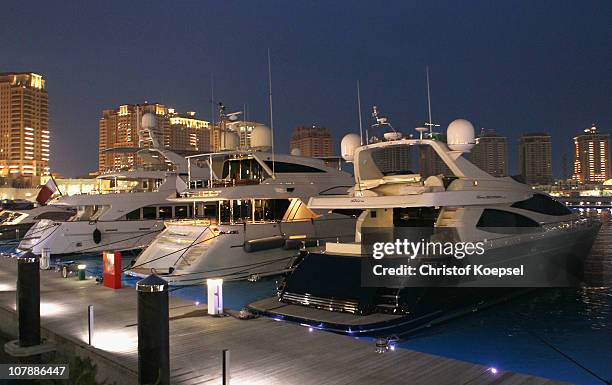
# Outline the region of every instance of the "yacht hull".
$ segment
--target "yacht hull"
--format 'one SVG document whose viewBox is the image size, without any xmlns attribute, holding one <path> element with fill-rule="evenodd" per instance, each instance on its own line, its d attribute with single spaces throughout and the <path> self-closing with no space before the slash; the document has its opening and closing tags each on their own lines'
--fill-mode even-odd
<svg viewBox="0 0 612 385">
<path fill-rule="evenodd" d="M 321 246 L 326 242 L 347 241 L 354 237 L 355 218 L 333 214 L 322 218 L 301 221 L 270 223 L 253 223 L 225 225 L 166 223 L 167 227 L 148 248 L 144 250 L 136 260 L 132 269 L 127 274 L 142 277 L 154 272 L 173 285 L 197 284 L 208 278 L 222 278 L 226 280 L 237 280 L 277 274 L 286 271 L 296 253 L 296 249 L 302 245 Z"/>
<path fill-rule="evenodd" d="M 578 231 L 552 231 L 546 234 L 547 242 L 541 240 L 521 243 L 512 241 L 513 237 L 509 237 L 496 247 L 469 263 L 496 264 L 510 262 L 515 265 L 521 264 L 532 267 L 543 266 L 554 266 L 555 271 L 546 270 L 542 272 L 548 274 L 551 280 L 542 285 L 522 286 L 510 279 L 504 283 L 490 281 L 486 287 L 486 281 L 476 283 L 470 281 L 460 282 L 446 281 L 447 287 L 428 287 L 422 282 L 410 282 L 406 279 L 399 286 L 395 280 L 392 285 L 371 285 L 362 281 L 363 263 L 372 259 L 355 255 L 335 255 L 319 253 L 309 253 L 285 279 L 279 288 L 279 297 L 282 302 L 324 310 L 362 315 L 385 313 L 404 315 L 410 319 L 414 328 L 420 322 L 429 323 L 438 318 L 461 313 L 461 309 L 467 309 L 498 300 L 533 287 L 568 286 L 568 281 L 554 281 L 558 276 L 579 276 L 580 265 L 584 263 L 600 227 L 600 223 L 592 223 Z M 562 267 L 571 271 L 561 272 Z M 445 286 L 440 280 L 439 286 Z"/>
<path fill-rule="evenodd" d="M 17 251 L 30 251 L 39 256 L 46 249 L 53 256 L 60 257 L 66 255 L 70 255 L 86 253 L 97 253 L 107 250 L 129 250 L 142 248 L 150 243 L 159 232 L 163 231 L 163 221 L 155 220 L 115 221 L 101 222 L 74 221 L 57 222 L 49 220 L 41 220 L 28 231 L 24 238 L 19 244 Z M 97 229 L 99 233 L 99 239 L 94 235 Z"/>
</svg>

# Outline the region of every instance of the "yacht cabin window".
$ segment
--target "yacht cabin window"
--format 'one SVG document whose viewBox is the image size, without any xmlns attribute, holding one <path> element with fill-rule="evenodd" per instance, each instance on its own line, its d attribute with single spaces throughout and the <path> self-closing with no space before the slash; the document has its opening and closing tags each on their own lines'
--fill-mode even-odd
<svg viewBox="0 0 612 385">
<path fill-rule="evenodd" d="M 274 173 L 325 173 L 326 171 L 313 167 L 305 165 L 285 162 L 281 162 L 275 161 L 276 162 L 268 161 L 263 162 L 271 169 L 274 169 Z"/>
<path fill-rule="evenodd" d="M 156 219 L 157 217 L 157 208 L 154 206 L 147 206 L 142 208 L 142 219 Z"/>
<path fill-rule="evenodd" d="M 159 216 L 157 216 L 161 219 L 171 219 L 173 216 L 173 207 L 171 206 L 160 206 L 159 209 Z"/>
<path fill-rule="evenodd" d="M 547 215 L 560 216 L 568 215 L 572 213 L 568 208 L 561 203 L 546 195 L 540 194 L 534 194 L 531 198 L 512 204 L 512 207 L 523 209 Z"/>
<path fill-rule="evenodd" d="M 69 221 L 88 221 L 95 220 L 99 219 L 101 215 L 109 209 L 109 206 L 105 205 L 86 205 L 82 206 L 78 206 L 76 214 L 69 219 Z"/>
<path fill-rule="evenodd" d="M 223 165 L 222 179 L 238 181 L 262 181 L 267 175 L 261 165 L 255 159 L 249 158 L 244 159 L 230 159 L 225 161 Z"/>
<path fill-rule="evenodd" d="M 476 226 L 488 232 L 513 234 L 518 233 L 530 232 L 540 227 L 539 223 L 525 216 L 512 212 L 495 209 L 484 209 L 482 214 Z"/>
</svg>

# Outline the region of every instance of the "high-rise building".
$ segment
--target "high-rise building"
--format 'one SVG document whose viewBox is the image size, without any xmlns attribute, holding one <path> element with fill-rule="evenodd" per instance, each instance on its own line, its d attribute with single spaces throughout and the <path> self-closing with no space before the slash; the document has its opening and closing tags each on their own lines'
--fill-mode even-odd
<svg viewBox="0 0 612 385">
<path fill-rule="evenodd" d="M 440 175 L 449 176 L 453 175 L 449 168 L 431 146 L 419 146 L 419 171 L 420 175 L 426 178 L 433 175 Z"/>
<path fill-rule="evenodd" d="M 331 134 L 327 128 L 313 126 L 309 127 L 300 126 L 295 128 L 290 140 L 290 150 L 299 149 L 302 156 L 315 157 L 329 157 L 333 155 L 332 142 Z"/>
<path fill-rule="evenodd" d="M 584 132 L 574 138 L 574 171 L 572 179 L 580 183 L 601 183 L 610 178 L 609 159 L 609 135 L 600 133 L 594 124 L 591 128 L 584 129 Z"/>
<path fill-rule="evenodd" d="M 173 109 L 169 109 L 170 128 L 168 133 L 164 135 L 165 140 L 164 144 L 166 148 L 170 149 L 175 152 L 183 154 L 191 154 L 207 152 L 211 151 L 211 133 L 208 121 L 195 118 L 195 112 L 188 112 L 182 115 L 175 113 Z"/>
<path fill-rule="evenodd" d="M 521 137 L 519 141 L 519 171 L 525 183 L 532 185 L 547 185 L 552 184 L 553 180 L 552 173 L 552 159 L 551 136 L 544 133 L 535 133 L 531 134 L 526 134 Z"/>
<path fill-rule="evenodd" d="M 158 103 L 146 103 L 141 105 L 133 104 L 120 105 L 118 109 L 104 110 L 99 123 L 99 172 L 128 169 L 140 164 L 135 154 L 138 148 L 145 148 L 153 146 L 155 141 L 161 147 L 186 155 L 210 150 L 210 135 L 209 122 L 195 117 L 195 112 L 190 112 L 186 114 L 178 114 L 175 110 Z M 141 117 L 146 113 L 153 113 L 158 121 L 155 130 L 149 135 L 139 133 Z"/>
<path fill-rule="evenodd" d="M 498 135 L 494 129 L 483 129 L 477 139 L 477 143 L 471 151 L 470 155 L 472 163 L 489 174 L 496 177 L 502 177 L 508 175 L 507 162 L 507 138 Z"/>
<path fill-rule="evenodd" d="M 35 186 L 39 184 L 41 176 L 49 175 L 50 136 L 48 122 L 48 96 L 42 75 L 29 72 L 14 73 L 0 73 L 0 176 L 14 185 L 25 186 Z"/>
</svg>

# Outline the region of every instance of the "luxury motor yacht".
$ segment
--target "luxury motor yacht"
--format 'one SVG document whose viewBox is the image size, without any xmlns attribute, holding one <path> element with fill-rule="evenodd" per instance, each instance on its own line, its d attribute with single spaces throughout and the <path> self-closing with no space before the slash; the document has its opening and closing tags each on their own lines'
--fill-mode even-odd
<svg viewBox="0 0 612 385">
<path fill-rule="evenodd" d="M 324 251 L 303 253 L 278 288 L 279 300 L 288 305 L 300 305 L 314 308 L 313 312 L 329 311 L 368 315 L 383 313 L 406 316 L 411 326 L 429 323 L 496 302 L 527 287 L 544 286 L 562 286 L 576 283 L 568 278 L 578 278 L 581 264 L 588 254 L 600 226 L 599 222 L 582 218 L 548 195 L 508 177 L 492 177 L 462 156 L 471 150 L 475 143 L 473 126 L 467 120 L 457 119 L 448 126 L 446 143 L 426 133 L 428 128 L 418 128 L 420 138 L 403 138 L 399 132 L 388 133 L 361 146 L 359 135 L 349 134 L 342 141 L 342 156 L 354 164 L 355 182 L 348 196 L 319 196 L 311 198 L 308 205 L 312 210 L 363 210 L 357 221 L 355 239 L 351 242 L 327 242 Z M 424 245 L 437 242 L 456 244 L 479 243 L 483 252 L 461 257 L 454 255 L 428 255 L 415 252 L 412 259 L 397 253 L 392 245 L 388 248 L 389 255 L 374 257 L 374 244 L 393 244 L 397 239 Z M 491 276 L 478 279 L 445 275 L 444 270 L 453 266 L 464 267 L 468 265 L 490 268 L 522 265 L 524 276 Z M 375 265 L 398 267 L 402 264 L 439 268 L 434 278 L 400 273 L 396 276 L 379 277 L 375 272 Z M 424 175 L 422 164 L 418 173 L 411 170 L 414 158 L 420 158 L 432 156 L 445 165 L 448 174 Z M 410 152 L 419 152 L 416 157 L 410 158 Z M 300 322 L 311 322 L 306 316 Z"/>
<path fill-rule="evenodd" d="M 100 252 L 106 250 L 130 250 L 139 249 L 149 244 L 164 228 L 164 220 L 175 218 L 187 218 L 191 216 L 190 207 L 184 203 L 167 201 L 167 198 L 176 197 L 178 187 L 185 185 L 181 175 L 187 176 L 188 166 L 186 158 L 163 148 L 156 140 L 152 140 L 152 148 L 140 148 L 113 149 L 113 151 L 131 151 L 143 160 L 143 166 L 132 170 L 111 172 L 100 175 L 97 179 L 109 181 L 111 188 L 94 193 L 59 197 L 49 202 L 50 206 L 75 209 L 75 214 L 66 220 L 42 219 L 31 228 L 19 244 L 17 253 L 28 251 L 40 255 L 45 251 L 53 256 L 62 256 L 71 254 Z M 142 116 L 142 128 L 139 132 L 139 136 L 149 135 L 151 140 L 157 120 L 153 114 L 147 113 Z M 209 174 L 208 170 L 193 165 L 190 169 L 190 173 L 203 177 Z"/>
<path fill-rule="evenodd" d="M 347 241 L 354 238 L 356 216 L 350 211 L 330 212 L 310 209 L 305 205 L 309 198 L 329 194 L 345 194 L 354 182 L 351 175 L 318 159 L 292 155 L 282 155 L 271 152 L 269 142 L 270 132 L 266 126 L 254 128 L 251 139 L 252 150 L 246 151 L 232 151 L 189 157 L 191 163 L 206 161 L 211 173 L 208 181 L 200 181 L 190 178 L 190 189 L 172 202 L 190 206 L 194 217 L 190 219 L 165 221 L 165 230 L 141 253 L 127 273 L 136 276 L 147 276 L 153 271 L 172 285 L 197 284 L 208 278 L 222 278 L 226 280 L 251 279 L 284 271 L 298 248 L 321 245 L 327 242 Z"/>
</svg>

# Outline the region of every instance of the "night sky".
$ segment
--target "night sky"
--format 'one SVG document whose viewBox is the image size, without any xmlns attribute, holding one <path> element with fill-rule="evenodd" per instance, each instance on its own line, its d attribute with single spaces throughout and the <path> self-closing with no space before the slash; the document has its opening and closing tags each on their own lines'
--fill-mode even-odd
<svg viewBox="0 0 612 385">
<path fill-rule="evenodd" d="M 0 71 L 31 71 L 44 74 L 50 99 L 51 159 L 52 170 L 67 176 L 80 176 L 97 168 L 98 121 L 102 110 L 127 103 L 159 102 L 183 112 L 195 109 L 200 117 L 211 119 L 210 90 L 213 76 L 216 101 L 222 101 L 231 110 L 241 110 L 246 102 L 250 119 L 268 122 L 267 49 L 272 53 L 275 139 L 279 150 L 287 151 L 289 135 L 295 126 L 316 124 L 330 128 L 335 137 L 334 147 L 339 153 L 339 140 L 345 133 L 358 131 L 356 81 L 360 79 L 364 120 L 369 117 L 372 104 L 377 104 L 395 127 L 408 134 L 427 116 L 425 66 L 430 65 L 433 117 L 444 128 L 453 118 L 468 118 L 476 128 L 492 128 L 509 137 L 510 173 L 516 173 L 518 136 L 526 132 L 548 132 L 553 135 L 554 175 L 561 177 L 563 153 L 571 163 L 573 135 L 594 122 L 606 134 L 612 129 L 612 1 L 459 1 L 347 2 L 249 1 L 137 2 L 130 1 L 34 2 L 3 2 L 0 8 Z"/>
</svg>

